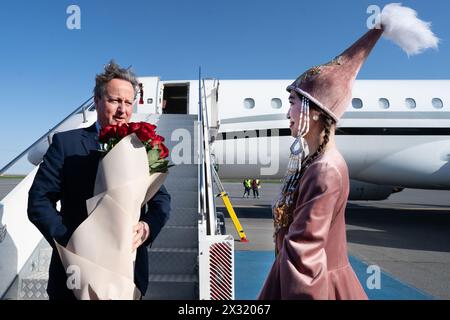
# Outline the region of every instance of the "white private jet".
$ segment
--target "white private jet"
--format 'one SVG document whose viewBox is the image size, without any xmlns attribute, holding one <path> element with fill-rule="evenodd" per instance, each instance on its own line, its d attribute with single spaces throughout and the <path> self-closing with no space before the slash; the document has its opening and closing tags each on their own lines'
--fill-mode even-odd
<svg viewBox="0 0 450 320">
<path fill-rule="evenodd" d="M 212 187 L 210 159 L 214 155 L 221 178 L 245 178 L 280 179 L 285 172 L 292 140 L 286 116 L 289 107 L 286 87 L 292 80 L 211 80 L 162 81 L 157 77 L 141 77 L 142 85 L 131 121 L 147 121 L 158 125 L 157 132 L 165 137 L 167 146 L 171 149 L 171 162 L 181 165 L 172 169 L 171 181 L 166 181 L 168 188 L 174 192 L 171 224 L 164 229 L 159 237 L 160 241 L 149 248 L 149 254 L 157 255 L 155 271 L 149 277 L 151 298 L 171 297 L 181 299 L 209 298 L 222 293 L 215 290 L 210 279 L 232 279 L 221 275 L 214 276 L 214 270 L 229 270 L 232 275 L 234 237 L 218 233 Z M 338 126 L 337 143 L 348 164 L 351 181 L 350 200 L 381 200 L 405 188 L 436 189 L 450 190 L 450 80 L 424 81 L 383 81 L 360 80 L 355 83 L 353 99 Z M 44 298 L 47 271 L 41 271 L 41 265 L 47 265 L 51 250 L 38 230 L 29 221 L 26 213 L 28 192 L 37 170 L 36 166 L 0 203 L 0 297 Z M 97 119 L 92 97 L 0 171 L 0 175 L 23 157 L 35 165 L 41 162 L 54 133 L 92 125 Z M 234 299 L 232 281 L 226 284 L 228 298 Z M 230 259 L 209 259 L 219 254 Z M 202 109 L 198 104 L 201 91 Z M 204 165 L 196 166 L 199 158 Z M 195 142 L 203 144 L 198 149 Z M 218 268 L 215 263 L 225 263 Z"/>
<path fill-rule="evenodd" d="M 348 164 L 352 187 L 350 198 L 354 200 L 379 200 L 387 198 L 391 193 L 406 188 L 435 189 L 450 189 L 450 81 L 444 80 L 360 80 L 355 83 L 352 102 L 338 125 L 337 143 Z M 224 178 L 258 177 L 264 179 L 278 179 L 282 177 L 287 165 L 290 145 L 293 141 L 286 116 L 289 108 L 288 95 L 285 89 L 292 80 L 223 80 L 219 82 L 210 81 L 208 106 L 212 113 L 210 125 L 217 128 L 218 133 L 213 144 L 213 152 L 219 167 L 219 175 Z M 194 80 L 183 83 L 163 83 L 166 91 L 163 97 L 166 102 L 165 112 L 180 111 L 181 104 L 187 111 L 196 110 L 198 85 Z M 184 86 L 184 100 L 180 91 Z M 194 92 L 188 93 L 189 88 Z"/>
<path fill-rule="evenodd" d="M 348 164 L 351 181 L 350 200 L 384 200 L 392 193 L 407 188 L 450 190 L 450 80 L 357 80 L 354 87 L 352 102 L 338 125 L 337 144 Z M 263 179 L 281 179 L 287 166 L 290 145 L 293 141 L 286 116 L 289 109 L 288 94 L 285 89 L 292 80 L 219 80 L 210 79 L 205 81 L 204 91 L 209 112 L 209 123 L 213 133 L 212 152 L 219 167 L 220 178 L 242 179 L 246 177 L 257 177 Z M 140 77 L 143 86 L 135 109 L 136 115 L 165 113 L 172 114 L 198 114 L 199 80 L 162 81 L 157 77 Z M 29 155 L 29 160 L 35 164 L 39 163 L 48 146 L 44 140 Z M 74 117 L 61 125 L 56 131 L 70 130 L 80 120 Z M 179 135 L 171 134 L 174 145 L 179 141 Z M 89 119 L 95 119 L 95 113 L 92 107 Z"/>
</svg>

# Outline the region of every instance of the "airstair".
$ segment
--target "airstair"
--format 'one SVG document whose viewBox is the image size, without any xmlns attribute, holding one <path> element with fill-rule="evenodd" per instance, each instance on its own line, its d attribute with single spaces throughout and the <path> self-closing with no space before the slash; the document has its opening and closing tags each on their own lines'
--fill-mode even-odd
<svg viewBox="0 0 450 320">
<path fill-rule="evenodd" d="M 149 250 L 149 287 L 144 299 L 199 299 L 198 258 L 198 222 L 199 218 L 198 207 L 198 168 L 194 160 L 197 153 L 193 143 L 186 143 L 180 152 L 184 152 L 186 163 L 179 164 L 171 168 L 165 185 L 172 198 L 171 205 L 172 209 L 170 218 Z M 186 139 L 193 138 L 197 122 L 197 115 L 160 115 L 159 117 L 151 116 L 144 120 L 157 125 L 157 133 L 167 138 L 167 146 L 171 152 L 176 148 L 178 141 L 171 141 L 170 136 L 180 134 Z"/>
<path fill-rule="evenodd" d="M 131 122 L 144 121 L 157 125 L 157 133 L 165 137 L 167 146 L 171 154 L 171 162 L 176 165 L 170 168 L 168 178 L 164 184 L 171 195 L 171 212 L 169 220 L 149 249 L 149 285 L 144 299 L 234 299 L 234 240 L 232 236 L 220 235 L 215 207 L 209 145 L 211 140 L 208 122 L 207 96 L 205 82 L 199 80 L 199 107 L 197 115 L 154 114 L 134 113 Z M 26 209 L 28 192 L 37 171 L 37 166 L 0 201 L 0 298 L 5 299 L 38 300 L 48 299 L 46 288 L 48 277 L 48 270 L 52 249 L 34 226 L 28 221 Z M 96 115 L 91 98 L 32 145 L 3 169 L 0 174 L 19 161 L 26 159 L 35 164 L 40 162 L 55 132 L 89 126 L 95 122 Z"/>
</svg>

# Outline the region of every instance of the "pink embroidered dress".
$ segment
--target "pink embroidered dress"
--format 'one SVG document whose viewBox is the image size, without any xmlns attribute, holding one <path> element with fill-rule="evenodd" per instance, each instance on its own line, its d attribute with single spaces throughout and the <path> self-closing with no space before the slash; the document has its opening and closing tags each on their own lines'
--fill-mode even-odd
<svg viewBox="0 0 450 320">
<path fill-rule="evenodd" d="M 330 148 L 315 160 L 305 172 L 294 195 L 294 203 L 293 220 L 289 227 L 283 228 L 276 235 L 276 245 L 278 254 L 260 293 L 258 299 L 368 299 L 348 260 L 345 224 L 345 211 L 349 190 L 349 179 L 347 166 L 342 156 L 336 148 Z"/>
</svg>

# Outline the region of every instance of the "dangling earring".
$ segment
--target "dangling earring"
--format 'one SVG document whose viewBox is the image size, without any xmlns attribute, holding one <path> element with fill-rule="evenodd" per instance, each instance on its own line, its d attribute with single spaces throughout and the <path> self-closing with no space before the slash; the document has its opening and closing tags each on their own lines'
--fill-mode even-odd
<svg viewBox="0 0 450 320">
<path fill-rule="evenodd" d="M 319 116 L 318 115 L 314 115 L 312 119 L 315 121 L 318 121 L 319 120 Z"/>
<path fill-rule="evenodd" d="M 301 104 L 301 113 L 298 133 L 296 138 L 294 142 L 290 147 L 291 155 L 291 160 L 287 169 L 291 172 L 301 169 L 302 162 L 305 157 L 306 142 L 304 138 L 308 133 L 309 131 L 310 114 L 309 109 L 309 99 L 303 96 L 302 95 Z"/>
<path fill-rule="evenodd" d="M 309 99 L 303 96 L 302 97 L 302 102 L 301 121 L 301 125 L 299 129 L 298 136 L 302 137 L 306 136 L 309 131 L 309 116 L 310 118 L 309 111 Z"/>
<path fill-rule="evenodd" d="M 299 156 L 304 150 L 304 144 L 303 140 L 304 140 L 301 136 L 297 136 L 297 137 L 293 143 L 290 148 L 291 154 L 295 156 Z"/>
<path fill-rule="evenodd" d="M 298 133 L 296 138 L 294 142 L 290 148 L 291 154 L 300 158 L 300 163 L 304 155 L 300 156 L 304 151 L 305 147 L 305 143 L 303 138 L 309 131 L 309 99 L 303 96 L 302 97 L 301 110 L 301 114 Z"/>
</svg>

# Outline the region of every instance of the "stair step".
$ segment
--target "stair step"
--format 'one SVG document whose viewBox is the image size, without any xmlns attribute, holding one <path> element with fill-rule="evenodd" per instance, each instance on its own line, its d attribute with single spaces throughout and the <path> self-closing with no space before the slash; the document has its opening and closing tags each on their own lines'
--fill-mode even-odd
<svg viewBox="0 0 450 320">
<path fill-rule="evenodd" d="M 198 226 L 165 226 L 161 231 L 153 243 L 152 248 L 198 248 Z"/>
<path fill-rule="evenodd" d="M 188 191 L 197 191 L 198 189 L 198 179 L 196 178 L 185 178 L 181 179 L 175 176 L 172 176 L 169 174 L 164 184 L 169 192 Z"/>
<path fill-rule="evenodd" d="M 187 208 L 179 207 L 177 208 L 173 208 L 170 214 L 170 217 L 166 225 L 167 226 L 194 226 L 192 227 L 198 226 L 199 215 L 198 214 L 198 209 L 197 207 L 193 208 Z"/>
<path fill-rule="evenodd" d="M 188 248 L 149 248 L 148 251 L 151 252 L 172 252 L 187 253 L 185 252 L 194 253 L 198 253 L 198 249 Z"/>
<path fill-rule="evenodd" d="M 197 275 L 189 274 L 150 274 L 149 277 L 149 282 L 154 282 L 152 283 L 161 282 L 168 283 L 166 282 L 186 283 L 198 283 L 198 277 Z"/>
<path fill-rule="evenodd" d="M 145 296 L 144 295 L 143 300 L 197 300 L 199 296 L 198 281 L 198 276 L 190 274 L 150 274 L 149 279 L 149 286 Z"/>
<path fill-rule="evenodd" d="M 193 208 L 198 207 L 198 192 L 196 191 L 178 191 L 176 192 L 172 192 L 171 195 L 171 207 L 174 208 Z"/>
<path fill-rule="evenodd" d="M 160 274 L 164 273 L 175 274 L 190 274 L 197 273 L 198 267 L 197 268 L 198 260 L 198 250 L 193 248 L 156 248 L 149 250 L 149 272 L 152 274 Z"/>
<path fill-rule="evenodd" d="M 171 175 L 179 179 L 186 178 L 197 178 L 198 176 L 198 165 L 196 164 L 179 164 L 181 165 L 176 165 L 170 168 L 169 169 L 169 176 Z"/>
</svg>

